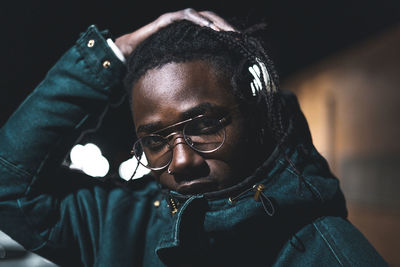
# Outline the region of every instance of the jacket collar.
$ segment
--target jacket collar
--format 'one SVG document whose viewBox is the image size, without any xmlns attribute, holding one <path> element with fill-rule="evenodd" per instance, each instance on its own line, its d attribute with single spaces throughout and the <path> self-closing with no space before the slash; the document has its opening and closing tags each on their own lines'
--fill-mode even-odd
<svg viewBox="0 0 400 267">
<path fill-rule="evenodd" d="M 255 241 L 264 242 L 263 247 L 270 247 L 271 255 L 269 260 L 273 261 L 275 251 L 297 230 L 317 217 L 325 215 L 343 216 L 347 215 L 344 198 L 339 186 L 339 182 L 331 173 L 325 160 L 315 149 L 312 144 L 308 126 L 301 112 L 296 99 L 288 99 L 292 114 L 289 125 L 286 145 L 284 149 L 277 147 L 266 161 L 251 175 L 235 186 L 223 190 L 192 196 L 187 196 L 171 191 L 163 191 L 165 198 L 164 208 L 160 210 L 163 216 L 169 216 L 170 224 L 166 229 L 160 240 L 156 251 L 162 261 L 174 264 L 178 261 L 184 261 L 183 255 L 189 259 L 207 260 L 211 256 L 222 265 L 226 265 L 223 259 L 229 258 L 234 263 L 245 258 L 249 260 L 257 258 L 256 254 L 260 252 Z M 269 261 L 263 258 L 263 265 Z M 237 251 L 240 246 L 243 252 Z M 246 257 L 239 255 L 246 253 Z M 249 265 L 248 261 L 242 265 Z"/>
</svg>

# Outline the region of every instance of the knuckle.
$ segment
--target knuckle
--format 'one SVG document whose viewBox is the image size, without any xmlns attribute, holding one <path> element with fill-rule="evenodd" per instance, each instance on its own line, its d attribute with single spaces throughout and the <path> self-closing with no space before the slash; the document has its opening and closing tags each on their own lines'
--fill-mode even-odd
<svg viewBox="0 0 400 267">
<path fill-rule="evenodd" d="M 164 20 L 172 14 L 170 13 L 166 13 L 161 15 L 158 17 L 158 20 Z"/>
<path fill-rule="evenodd" d="M 201 13 L 214 16 L 217 16 L 216 13 L 213 12 L 208 10 L 205 10 L 201 12 Z"/>
<path fill-rule="evenodd" d="M 185 11 L 183 12 L 189 13 L 193 13 L 195 10 L 192 8 L 187 8 L 183 10 Z"/>
<path fill-rule="evenodd" d="M 192 8 L 187 8 L 183 11 L 185 16 L 191 16 L 195 14 L 197 12 Z"/>
</svg>

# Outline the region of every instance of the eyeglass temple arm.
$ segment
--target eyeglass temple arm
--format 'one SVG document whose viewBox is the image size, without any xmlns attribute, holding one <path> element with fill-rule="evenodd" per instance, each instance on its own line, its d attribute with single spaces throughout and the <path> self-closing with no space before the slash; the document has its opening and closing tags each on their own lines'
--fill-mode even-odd
<svg viewBox="0 0 400 267">
<path fill-rule="evenodd" d="M 151 134 L 157 134 L 168 129 L 181 125 L 193 120 L 204 116 L 205 115 L 201 115 L 194 117 L 174 124 L 161 129 L 154 132 Z M 173 133 L 169 135 L 175 134 Z"/>
</svg>

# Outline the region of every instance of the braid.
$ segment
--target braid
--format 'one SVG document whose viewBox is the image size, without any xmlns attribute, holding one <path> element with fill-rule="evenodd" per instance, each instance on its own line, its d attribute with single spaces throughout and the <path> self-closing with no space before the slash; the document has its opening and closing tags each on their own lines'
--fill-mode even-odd
<svg viewBox="0 0 400 267">
<path fill-rule="evenodd" d="M 283 143 L 285 138 L 284 137 L 285 127 L 283 122 L 281 101 L 280 100 L 279 95 L 273 92 L 268 92 L 267 88 L 274 88 L 278 82 L 277 76 L 273 68 L 269 71 L 271 77 L 273 78 L 268 79 L 268 86 L 265 82 L 267 80 L 265 76 L 261 81 L 264 90 L 260 90 L 260 96 L 257 100 L 258 104 L 264 102 L 262 105 L 265 111 L 264 114 L 267 118 L 268 127 L 270 128 L 274 138 L 277 143 Z M 257 39 L 250 37 L 246 34 L 242 34 L 229 32 L 224 32 L 217 35 L 217 38 L 231 47 L 236 47 L 238 52 L 240 53 L 247 59 L 248 63 L 254 64 L 258 64 L 259 61 L 266 62 L 268 66 L 272 66 L 272 62 L 265 52 L 264 48 Z M 266 74 L 262 73 L 263 77 Z"/>
</svg>

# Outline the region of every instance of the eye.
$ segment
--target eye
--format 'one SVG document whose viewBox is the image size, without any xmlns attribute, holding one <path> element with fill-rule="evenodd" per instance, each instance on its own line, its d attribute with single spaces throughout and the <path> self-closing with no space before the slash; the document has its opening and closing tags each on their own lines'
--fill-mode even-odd
<svg viewBox="0 0 400 267">
<path fill-rule="evenodd" d="M 221 130 L 222 126 L 218 120 L 214 118 L 207 117 L 203 117 L 193 121 L 187 125 L 185 133 L 188 135 L 203 135 L 214 134 Z"/>
<path fill-rule="evenodd" d="M 152 136 L 148 136 L 141 138 L 141 143 L 143 147 L 144 150 L 148 151 L 155 152 L 159 151 L 163 149 L 167 143 L 166 142 L 162 136 L 154 135 L 150 135 Z"/>
<path fill-rule="evenodd" d="M 212 117 L 202 117 L 192 121 L 188 123 L 184 130 L 184 135 L 188 144 L 194 149 L 200 152 L 205 153 L 209 153 L 214 151 L 218 149 L 224 143 L 225 137 L 225 130 L 223 125 L 220 120 Z"/>
</svg>

